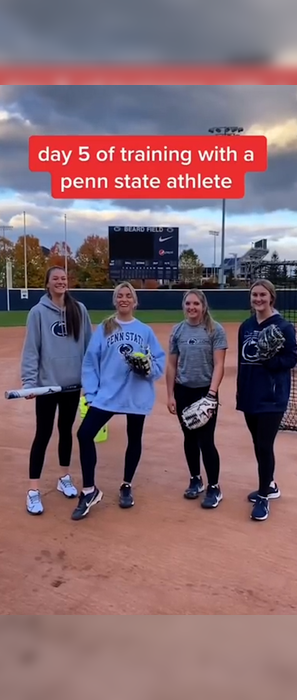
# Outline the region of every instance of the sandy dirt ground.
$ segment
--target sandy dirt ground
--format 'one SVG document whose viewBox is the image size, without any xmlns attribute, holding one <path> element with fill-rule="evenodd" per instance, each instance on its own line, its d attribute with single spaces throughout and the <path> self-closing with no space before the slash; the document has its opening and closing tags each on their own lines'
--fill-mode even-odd
<svg viewBox="0 0 297 700">
<path fill-rule="evenodd" d="M 235 411 L 236 324 L 226 324 L 230 348 L 227 355 L 226 372 L 221 392 L 221 405 L 217 431 L 217 443 L 221 458 L 221 483 L 224 499 L 216 511 L 204 512 L 197 501 L 187 503 L 182 493 L 189 480 L 183 453 L 183 440 L 176 419 L 167 412 L 164 380 L 158 383 L 156 408 L 146 423 L 143 456 L 134 483 L 135 508 L 127 511 L 120 510 L 117 504 L 118 488 L 122 478 L 123 458 L 126 442 L 124 417 L 116 417 L 111 422 L 108 442 L 98 447 L 97 483 L 105 493 L 104 501 L 93 509 L 86 520 L 74 524 L 69 517 L 75 504 L 56 491 L 58 471 L 56 429 L 48 450 L 42 480 L 45 513 L 40 518 L 29 516 L 25 509 L 28 469 L 28 455 L 34 432 L 34 404 L 23 400 L 5 402 L 4 390 L 20 386 L 19 365 L 24 329 L 0 328 L 0 443 L 1 459 L 0 482 L 1 504 L 0 533 L 0 615 L 35 615 L 130 615 L 291 615 L 297 612 L 296 507 L 297 492 L 296 434 L 279 433 L 276 445 L 278 482 L 282 491 L 282 499 L 271 504 L 271 515 L 265 523 L 253 523 L 249 517 L 251 507 L 246 498 L 247 492 L 257 486 L 256 467 L 249 435 L 245 428 L 242 415 Z M 77 441 L 74 435 L 73 472 L 76 483 L 80 488 L 80 474 Z M 166 349 L 170 326 L 157 324 L 154 328 Z"/>
</svg>

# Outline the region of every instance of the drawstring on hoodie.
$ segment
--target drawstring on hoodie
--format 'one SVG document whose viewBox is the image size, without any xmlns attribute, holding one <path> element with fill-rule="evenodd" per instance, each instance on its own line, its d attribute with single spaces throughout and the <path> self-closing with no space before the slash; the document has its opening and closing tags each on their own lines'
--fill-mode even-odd
<svg viewBox="0 0 297 700">
<path fill-rule="evenodd" d="M 68 335 L 67 331 L 66 312 L 65 306 L 62 310 L 61 308 L 61 313 L 62 333 L 63 337 L 67 336 Z"/>
</svg>

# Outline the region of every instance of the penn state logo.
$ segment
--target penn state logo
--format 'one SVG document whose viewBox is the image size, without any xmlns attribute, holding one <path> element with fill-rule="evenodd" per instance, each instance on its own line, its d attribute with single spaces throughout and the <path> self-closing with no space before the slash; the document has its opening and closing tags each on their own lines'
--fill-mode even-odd
<svg viewBox="0 0 297 700">
<path fill-rule="evenodd" d="M 248 335 L 245 339 L 243 343 L 242 350 L 242 356 L 244 360 L 251 363 L 259 361 L 259 350 L 257 340 L 258 333 L 256 331 L 255 333 Z"/>
<path fill-rule="evenodd" d="M 133 346 L 130 344 L 123 344 L 119 346 L 118 350 L 121 355 L 125 355 L 130 354 L 133 352 Z"/>
<path fill-rule="evenodd" d="M 199 342 L 198 339 L 193 337 L 194 338 L 189 338 L 187 342 L 187 344 L 191 345 L 195 345 Z"/>
<path fill-rule="evenodd" d="M 64 337 L 67 335 L 67 331 L 65 322 L 61 321 L 57 321 L 52 324 L 51 329 L 52 334 L 56 336 L 57 337 Z"/>
</svg>

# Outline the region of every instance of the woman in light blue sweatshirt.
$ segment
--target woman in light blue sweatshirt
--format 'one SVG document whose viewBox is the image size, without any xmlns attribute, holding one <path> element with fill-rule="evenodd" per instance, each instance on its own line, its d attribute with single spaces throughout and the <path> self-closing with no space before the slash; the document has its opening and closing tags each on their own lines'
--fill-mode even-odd
<svg viewBox="0 0 297 700">
<path fill-rule="evenodd" d="M 67 290 L 67 279 L 64 269 L 59 267 L 52 267 L 47 272 L 45 284 L 46 292 L 28 314 L 26 336 L 23 350 L 21 366 L 22 384 L 24 388 L 32 388 L 32 394 L 30 398 L 34 398 L 34 388 L 53 385 L 63 386 L 80 384 L 82 361 L 92 333 L 92 326 L 85 306 L 74 299 Z M 29 488 L 26 501 L 27 512 L 36 516 L 44 512 L 39 485 L 47 447 L 52 434 L 56 412 L 58 407 L 58 421 L 59 441 L 58 450 L 60 473 L 56 488 L 67 497 L 72 498 L 78 494 L 69 473 L 72 448 L 72 428 L 76 415 L 80 397 L 80 390 L 71 392 L 53 394 L 36 397 L 36 432 L 30 453 L 29 468 Z"/>
<path fill-rule="evenodd" d="M 82 365 L 82 386 L 89 409 L 78 431 L 83 487 L 77 506 L 72 515 L 72 520 L 80 520 L 88 514 L 91 507 L 102 500 L 103 494 L 95 485 L 95 470 L 97 458 L 94 439 L 99 430 L 116 414 L 125 414 L 127 418 L 127 431 L 128 443 L 125 458 L 124 477 L 119 494 L 119 505 L 123 508 L 128 508 L 134 505 L 131 483 L 140 459 L 142 450 L 142 435 L 146 416 L 151 413 L 155 402 L 155 382 L 164 374 L 166 354 L 150 327 L 132 316 L 137 304 L 137 294 L 130 283 L 123 282 L 114 289 L 113 302 L 117 313 L 99 325 L 90 342 Z M 146 353 L 149 349 L 151 359 L 151 369 L 149 375 L 145 377 L 135 373 L 130 368 L 126 360 L 127 353 L 138 352 Z"/>
</svg>

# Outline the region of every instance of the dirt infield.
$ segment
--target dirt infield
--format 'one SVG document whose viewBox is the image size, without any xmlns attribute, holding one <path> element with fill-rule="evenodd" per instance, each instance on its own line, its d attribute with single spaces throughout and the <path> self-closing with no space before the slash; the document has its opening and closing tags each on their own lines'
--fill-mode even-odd
<svg viewBox="0 0 297 700">
<path fill-rule="evenodd" d="M 112 615 L 275 614 L 297 614 L 296 501 L 297 497 L 296 434 L 280 434 L 277 441 L 278 480 L 283 493 L 282 500 L 272 503 L 270 519 L 264 523 L 254 523 L 249 519 L 250 507 L 246 500 L 246 493 L 257 485 L 256 470 L 250 439 L 240 414 L 234 410 L 237 325 L 226 325 L 230 347 L 227 356 L 226 373 L 221 392 L 221 406 L 217 432 L 217 443 L 221 457 L 221 485 L 225 499 L 216 511 L 203 511 L 197 502 L 187 502 L 181 496 L 189 478 L 183 455 L 182 437 L 175 418 L 168 414 L 165 403 L 165 381 L 158 383 L 158 402 L 146 425 L 143 457 L 134 483 L 135 507 L 128 511 L 119 510 L 117 503 L 117 493 L 122 476 L 125 435 L 124 419 L 118 416 L 111 421 L 109 441 L 100 447 L 97 482 L 105 493 L 105 499 L 84 522 L 72 523 L 70 516 L 74 504 L 56 491 L 57 467 L 56 433 L 49 447 L 42 479 L 45 513 L 39 518 L 30 517 L 25 511 L 25 495 L 27 487 L 28 453 L 34 432 L 34 404 L 22 400 L 6 402 L 3 396 L 5 389 L 19 386 L 19 361 L 24 329 L 0 329 L 1 405 L 0 441 L 1 461 L 0 483 L 1 501 L 0 582 L 0 614 Z M 74 437 L 73 473 L 78 486 L 80 481 L 77 441 Z M 158 324 L 155 329 L 165 348 L 170 326 Z"/>
</svg>

